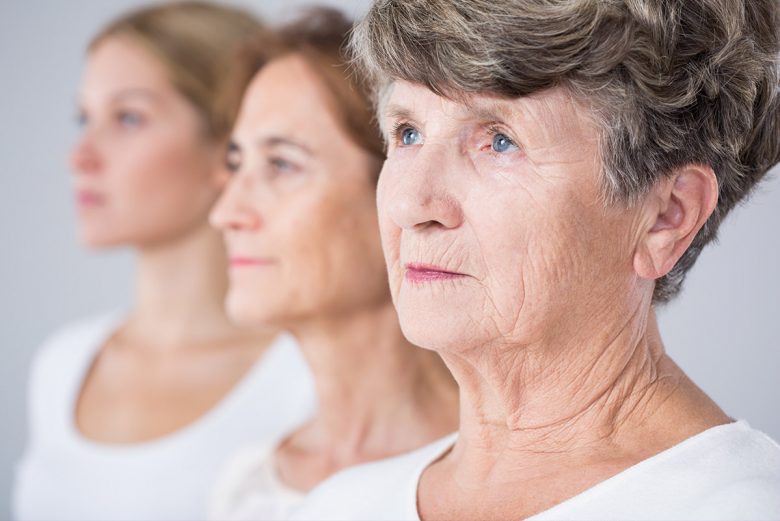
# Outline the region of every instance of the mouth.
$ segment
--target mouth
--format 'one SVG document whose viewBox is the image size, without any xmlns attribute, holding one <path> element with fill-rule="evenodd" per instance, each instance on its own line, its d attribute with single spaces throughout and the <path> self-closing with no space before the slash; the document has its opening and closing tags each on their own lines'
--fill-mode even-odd
<svg viewBox="0 0 780 521">
<path fill-rule="evenodd" d="M 240 268 L 261 267 L 273 265 L 274 263 L 273 259 L 257 257 L 239 256 L 231 256 L 229 260 L 230 266 L 232 268 Z"/>
<path fill-rule="evenodd" d="M 408 281 L 417 283 L 450 280 L 466 277 L 468 275 L 461 273 L 452 271 L 432 265 L 413 263 L 407 263 L 405 266 L 405 277 Z"/>
<path fill-rule="evenodd" d="M 78 190 L 76 194 L 76 200 L 79 207 L 86 208 L 101 206 L 105 203 L 105 197 L 99 193 L 94 191 L 88 190 Z"/>
</svg>

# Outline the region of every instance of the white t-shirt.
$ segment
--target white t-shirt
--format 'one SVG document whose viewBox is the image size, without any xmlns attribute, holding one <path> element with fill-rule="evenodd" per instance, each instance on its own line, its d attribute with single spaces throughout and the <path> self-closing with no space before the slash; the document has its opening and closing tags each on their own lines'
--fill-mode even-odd
<svg viewBox="0 0 780 521">
<path fill-rule="evenodd" d="M 225 465 L 219 475 L 212 493 L 209 508 L 209 519 L 217 521 L 250 521 L 254 520 L 279 521 L 288 519 L 290 514 L 303 500 L 306 493 L 287 486 L 279 478 L 276 466 L 275 451 L 279 444 L 278 442 L 260 444 L 246 447 L 236 452 Z"/>
<path fill-rule="evenodd" d="M 743 420 L 709 429 L 631 467 L 577 495 L 545 511 L 528 518 L 535 521 L 548 520 L 765 520 L 780 520 L 780 446 L 766 435 L 749 427 Z M 345 470 L 335 475 L 313 490 L 290 518 L 302 520 L 362 520 L 419 520 L 417 508 L 417 490 L 422 471 L 449 450 L 454 443 L 456 437 L 450 436 L 410 454 Z"/>
<path fill-rule="evenodd" d="M 316 409 L 316 396 L 310 372 L 292 337 L 285 334 L 279 336 L 242 379 L 215 407 L 186 427 L 155 440 L 132 444 L 114 444 L 95 442 L 81 435 L 74 422 L 75 405 L 85 377 L 101 347 L 123 321 L 123 314 L 114 314 L 69 325 L 47 341 L 34 359 L 28 391 L 29 439 L 24 458 L 17 464 L 13 497 L 14 517 L 20 520 L 205 520 L 209 490 L 223 461 L 237 448 L 261 439 L 275 439 L 307 420 Z"/>
</svg>

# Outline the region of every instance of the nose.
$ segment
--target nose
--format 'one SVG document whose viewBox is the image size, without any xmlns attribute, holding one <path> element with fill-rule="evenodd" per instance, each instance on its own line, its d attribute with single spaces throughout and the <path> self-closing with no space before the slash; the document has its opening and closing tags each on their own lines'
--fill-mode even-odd
<svg viewBox="0 0 780 521">
<path fill-rule="evenodd" d="M 390 218 L 398 227 L 408 230 L 435 227 L 447 229 L 458 228 L 463 222 L 463 212 L 460 202 L 448 184 L 447 174 L 448 168 L 453 168 L 451 152 L 444 145 L 424 145 L 411 161 L 395 164 L 392 157 L 386 161 L 378 189 L 378 206 L 386 211 Z"/>
<path fill-rule="evenodd" d="M 213 227 L 222 231 L 250 231 L 259 229 L 262 223 L 260 212 L 252 205 L 253 193 L 250 179 L 244 174 L 233 174 L 217 202 L 210 212 L 209 221 Z"/>
<path fill-rule="evenodd" d="M 72 150 L 70 156 L 70 165 L 74 172 L 85 174 L 94 174 L 100 171 L 103 164 L 102 158 L 90 134 L 84 132 Z"/>
</svg>

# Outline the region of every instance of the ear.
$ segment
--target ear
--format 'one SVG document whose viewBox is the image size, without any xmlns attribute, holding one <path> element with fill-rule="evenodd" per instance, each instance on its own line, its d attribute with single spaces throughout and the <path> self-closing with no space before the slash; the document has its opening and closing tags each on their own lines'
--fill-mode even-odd
<svg viewBox="0 0 780 521">
<path fill-rule="evenodd" d="M 713 170 L 710 166 L 691 164 L 675 170 L 672 175 L 657 182 L 645 199 L 644 205 L 645 227 L 640 238 L 634 257 L 634 271 L 642 278 L 655 280 L 667 274 L 675 265 L 694 239 L 714 210 L 718 200 L 718 182 Z"/>
</svg>

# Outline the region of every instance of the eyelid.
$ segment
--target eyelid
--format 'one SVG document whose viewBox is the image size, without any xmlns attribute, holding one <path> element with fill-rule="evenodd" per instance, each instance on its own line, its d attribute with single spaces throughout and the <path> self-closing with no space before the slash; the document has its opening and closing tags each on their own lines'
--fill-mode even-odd
<svg viewBox="0 0 780 521">
<path fill-rule="evenodd" d="M 273 168 L 277 171 L 281 171 L 281 173 L 288 172 L 296 172 L 301 170 L 301 166 L 295 161 L 276 155 L 272 155 L 267 158 L 267 161 L 270 165 Z"/>
<path fill-rule="evenodd" d="M 499 123 L 494 122 L 487 125 L 487 130 L 490 137 L 492 140 L 498 133 L 504 136 L 519 150 L 523 150 L 519 142 L 506 127 Z M 490 145 L 492 149 L 492 141 Z"/>
<path fill-rule="evenodd" d="M 389 143 L 395 144 L 399 143 L 402 137 L 403 133 L 406 129 L 412 129 L 419 133 L 420 132 L 416 124 L 404 119 L 405 120 L 399 120 L 393 124 L 390 130 L 389 138 Z"/>
</svg>

